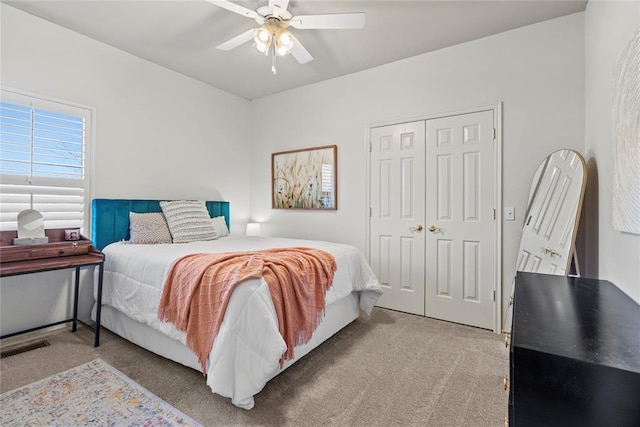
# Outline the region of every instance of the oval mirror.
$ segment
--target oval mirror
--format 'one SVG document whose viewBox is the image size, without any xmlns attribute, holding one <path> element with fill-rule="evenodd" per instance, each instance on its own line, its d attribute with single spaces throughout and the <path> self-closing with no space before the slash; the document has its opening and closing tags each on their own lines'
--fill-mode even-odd
<svg viewBox="0 0 640 427">
<path fill-rule="evenodd" d="M 575 254 L 575 242 L 587 177 L 585 161 L 579 153 L 573 150 L 565 149 L 554 152 L 544 159 L 535 172 L 529 193 L 528 207 L 523 227 L 515 271 L 534 272 L 557 275 L 569 275 L 573 261 L 575 273 L 579 276 L 579 268 Z M 512 281 L 511 295 L 503 329 L 508 332 L 511 328 L 513 294 L 514 290 Z"/>
</svg>

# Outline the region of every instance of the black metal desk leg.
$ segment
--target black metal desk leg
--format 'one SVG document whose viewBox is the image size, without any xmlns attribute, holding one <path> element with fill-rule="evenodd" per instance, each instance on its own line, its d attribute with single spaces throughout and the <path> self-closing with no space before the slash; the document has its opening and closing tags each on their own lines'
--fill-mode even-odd
<svg viewBox="0 0 640 427">
<path fill-rule="evenodd" d="M 75 332 L 77 329 L 78 306 L 79 283 L 80 273 L 80 268 L 79 266 L 75 268 L 75 272 L 74 301 L 73 313 L 72 332 Z"/>
<path fill-rule="evenodd" d="M 103 262 L 99 264 L 99 269 L 98 286 L 96 306 L 96 317 L 95 336 L 94 347 L 98 347 L 100 338 L 101 318 L 100 320 L 101 314 L 102 297 L 103 275 L 103 270 L 104 264 Z"/>
</svg>

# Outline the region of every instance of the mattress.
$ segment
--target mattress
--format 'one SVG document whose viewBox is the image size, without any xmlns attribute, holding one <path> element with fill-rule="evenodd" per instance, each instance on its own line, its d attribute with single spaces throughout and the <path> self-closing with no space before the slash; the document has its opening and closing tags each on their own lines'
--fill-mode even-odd
<svg viewBox="0 0 640 427">
<path fill-rule="evenodd" d="M 264 386 L 266 382 L 358 316 L 358 309 L 369 314 L 381 293 L 381 287 L 364 256 L 353 246 L 327 242 L 278 238 L 231 236 L 212 241 L 177 244 L 137 245 L 120 242 L 113 243 L 104 248 L 105 259 L 104 270 L 102 325 L 141 346 L 192 368 L 199 369 L 197 358 L 186 346 L 186 334 L 176 329 L 171 323 L 162 323 L 156 315 L 165 279 L 173 263 L 182 256 L 193 253 L 250 251 L 286 247 L 310 247 L 327 251 L 335 257 L 337 266 L 332 287 L 327 291 L 325 316 L 309 343 L 295 348 L 294 360 L 288 361 L 282 369 L 278 363 L 286 345 L 278 330 L 278 322 L 267 284 L 263 279 L 248 280 L 237 286 L 232 295 L 219 332 L 215 339 L 206 365 L 207 383 L 213 392 L 231 398 L 233 405 L 250 410 L 254 404 L 254 397 Z"/>
</svg>

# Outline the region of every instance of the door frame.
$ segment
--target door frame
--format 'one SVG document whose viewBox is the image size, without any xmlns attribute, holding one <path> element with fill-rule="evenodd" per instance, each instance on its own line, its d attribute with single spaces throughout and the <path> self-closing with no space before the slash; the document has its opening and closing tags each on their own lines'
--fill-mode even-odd
<svg viewBox="0 0 640 427">
<path fill-rule="evenodd" d="M 370 250 L 371 206 L 371 183 L 370 179 L 371 167 L 371 145 L 370 134 L 372 128 L 394 125 L 411 122 L 436 119 L 452 116 L 488 111 L 493 111 L 494 125 L 496 132 L 494 142 L 494 162 L 495 166 L 493 184 L 495 209 L 494 236 L 495 241 L 494 250 L 494 289 L 495 293 L 494 310 L 494 333 L 501 333 L 502 329 L 503 297 L 502 248 L 503 244 L 502 239 L 503 204 L 502 197 L 503 192 L 502 181 L 503 168 L 502 159 L 502 102 L 493 104 L 437 113 L 428 114 L 406 118 L 370 123 L 365 126 L 365 148 L 367 153 L 366 170 L 366 206 L 365 219 L 366 229 L 365 236 L 366 258 L 370 261 Z"/>
</svg>

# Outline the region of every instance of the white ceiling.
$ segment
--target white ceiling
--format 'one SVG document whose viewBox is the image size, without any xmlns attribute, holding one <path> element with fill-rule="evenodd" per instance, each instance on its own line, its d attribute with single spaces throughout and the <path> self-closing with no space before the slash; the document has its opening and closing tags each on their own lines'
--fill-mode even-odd
<svg viewBox="0 0 640 427">
<path fill-rule="evenodd" d="M 272 75 L 270 59 L 258 53 L 248 42 L 230 51 L 217 50 L 215 46 L 257 25 L 255 21 L 216 6 L 203 0 L 141 1 L 88 0 L 78 1 L 40 0 L 2 1 L 7 4 L 170 69 L 247 99 L 252 99 L 351 73 L 516 28 L 585 10 L 587 0 L 512 0 L 492 1 L 364 0 L 335 1 L 321 0 L 291 0 L 288 10 L 294 15 L 358 12 L 366 12 L 366 26 L 360 30 L 291 30 L 315 59 L 301 66 L 289 55 L 277 59 L 277 75 Z M 247 8 L 256 10 L 259 1 L 234 1 Z"/>
</svg>

